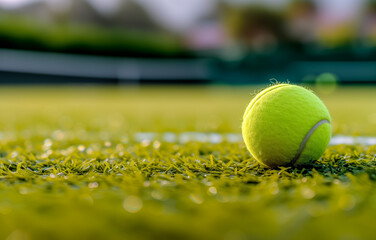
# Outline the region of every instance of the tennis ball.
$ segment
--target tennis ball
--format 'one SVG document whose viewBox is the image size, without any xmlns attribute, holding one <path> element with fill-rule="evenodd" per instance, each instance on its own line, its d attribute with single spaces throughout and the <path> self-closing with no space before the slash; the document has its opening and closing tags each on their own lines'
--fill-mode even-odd
<svg viewBox="0 0 376 240">
<path fill-rule="evenodd" d="M 243 117 L 242 133 L 246 146 L 255 159 L 262 164 L 270 167 L 306 165 L 315 161 L 321 157 L 329 143 L 331 136 L 331 118 L 326 107 L 320 99 L 312 92 L 302 87 L 289 84 L 278 84 L 265 89 L 255 96 L 247 107 Z"/>
</svg>

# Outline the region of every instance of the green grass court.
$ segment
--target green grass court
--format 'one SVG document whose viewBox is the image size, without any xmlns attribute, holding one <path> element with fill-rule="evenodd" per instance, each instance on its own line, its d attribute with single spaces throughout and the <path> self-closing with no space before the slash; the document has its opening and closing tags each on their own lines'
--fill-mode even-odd
<svg viewBox="0 0 376 240">
<path fill-rule="evenodd" d="M 173 133 L 190 132 L 240 133 L 243 111 L 259 87 L 151 87 L 113 88 L 77 87 L 4 87 L 0 89 L 0 215 L 0 239 L 211 239 L 237 240 L 250 239 L 334 239 L 349 240 L 374 238 L 374 221 L 376 214 L 376 146 L 348 145 L 330 146 L 320 160 L 311 168 L 290 168 L 268 169 L 260 166 L 250 155 L 242 142 L 203 143 L 199 142 L 177 143 L 166 142 L 162 140 L 137 142 L 132 136 L 138 132 Z M 330 111 L 333 121 L 333 135 L 376 136 L 376 87 L 366 87 L 339 87 L 331 93 L 316 91 Z"/>
</svg>

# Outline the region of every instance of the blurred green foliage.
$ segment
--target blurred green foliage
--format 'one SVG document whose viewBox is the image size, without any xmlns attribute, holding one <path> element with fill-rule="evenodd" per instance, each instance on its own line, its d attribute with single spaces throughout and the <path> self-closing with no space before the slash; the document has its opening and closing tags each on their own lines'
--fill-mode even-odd
<svg viewBox="0 0 376 240">
<path fill-rule="evenodd" d="M 240 46 L 242 51 L 239 55 L 239 59 L 256 57 L 263 65 L 267 65 L 271 61 L 278 59 L 288 63 L 295 60 L 334 60 L 338 61 L 349 60 L 375 60 L 376 43 L 375 39 L 375 10 L 374 3 L 370 3 L 361 10 L 358 17 L 347 21 L 337 23 L 323 20 L 320 11 L 320 7 L 313 1 L 296 0 L 290 2 L 285 9 L 274 8 L 249 2 L 241 4 L 221 4 L 222 21 L 229 36 L 229 41 L 233 45 Z M 263 61 L 263 56 L 259 57 L 260 53 L 267 56 L 268 60 Z"/>
<path fill-rule="evenodd" d="M 376 173 L 376 147 L 342 145 L 329 147 L 322 158 L 312 166 L 298 169 L 294 168 L 267 169 L 262 167 L 250 156 L 242 142 L 202 143 L 198 142 L 172 143 L 161 140 L 136 142 L 132 133 L 150 131 L 175 133 L 189 131 L 240 133 L 241 116 L 252 95 L 258 91 L 254 88 L 196 88 L 192 87 L 176 88 L 109 88 L 81 87 L 11 88 L 0 88 L 1 133 L 0 156 L 0 237 L 10 239 L 234 239 L 373 239 L 372 225 L 376 209 L 375 199 Z M 374 88 L 348 88 L 338 87 L 332 93 L 317 91 L 332 114 L 334 134 L 347 134 L 376 135 L 376 117 L 372 107 L 375 101 Z"/>
<path fill-rule="evenodd" d="M 0 47 L 5 48 L 25 49 L 29 50 L 62 52 L 84 54 L 141 57 L 175 57 L 180 56 L 185 57 L 187 53 L 177 38 L 170 34 L 146 32 L 116 28 L 106 28 L 80 24 L 56 23 L 41 23 L 25 17 L 3 14 L 0 18 Z"/>
<path fill-rule="evenodd" d="M 266 51 L 271 48 L 275 47 L 275 45 L 286 40 L 283 22 L 283 14 L 279 11 L 273 10 L 260 6 L 244 6 L 236 8 L 232 6 L 224 5 L 223 10 L 225 12 L 224 17 L 224 21 L 231 35 L 241 44 L 252 48 L 259 51 Z"/>
</svg>

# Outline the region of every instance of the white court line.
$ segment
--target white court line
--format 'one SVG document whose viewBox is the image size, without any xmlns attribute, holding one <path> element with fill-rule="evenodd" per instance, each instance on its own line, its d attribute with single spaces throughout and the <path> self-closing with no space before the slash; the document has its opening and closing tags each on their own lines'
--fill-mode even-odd
<svg viewBox="0 0 376 240">
<path fill-rule="evenodd" d="M 176 134 L 171 132 L 160 133 L 146 132 L 142 132 L 134 134 L 133 139 L 137 142 L 158 140 L 168 142 L 173 142 L 186 143 L 192 141 L 200 142 L 205 143 L 220 143 L 224 141 L 234 143 L 243 141 L 242 135 L 238 133 L 213 133 L 191 132 L 185 132 Z M 329 145 L 338 145 L 342 144 L 351 145 L 366 145 L 364 146 L 376 145 L 376 137 L 357 137 L 342 135 L 336 135 L 331 138 Z"/>
</svg>

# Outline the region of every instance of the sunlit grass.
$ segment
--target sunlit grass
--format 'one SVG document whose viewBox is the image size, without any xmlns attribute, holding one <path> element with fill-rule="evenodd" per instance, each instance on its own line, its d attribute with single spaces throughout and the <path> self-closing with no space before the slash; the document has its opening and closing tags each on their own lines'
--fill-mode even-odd
<svg viewBox="0 0 376 240">
<path fill-rule="evenodd" d="M 0 89 L 1 130 L 0 161 L 0 237 L 14 239 L 240 239 L 372 239 L 374 235 L 371 228 L 376 211 L 376 169 L 376 146 L 350 146 L 342 145 L 329 147 L 322 158 L 312 166 L 301 168 L 266 169 L 262 167 L 250 156 L 242 142 L 235 143 L 223 142 L 218 144 L 193 142 L 183 143 L 169 143 L 161 140 L 138 142 L 131 138 L 135 132 L 184 132 L 189 131 L 231 133 L 240 133 L 241 118 L 244 110 L 256 88 L 247 87 L 235 88 L 197 88 L 193 87 L 175 88 L 97 88 L 93 87 L 25 88 L 8 87 Z M 332 113 L 334 134 L 363 135 L 376 135 L 375 112 L 373 106 L 376 101 L 375 88 L 341 88 L 330 94 L 319 94 Z"/>
</svg>

